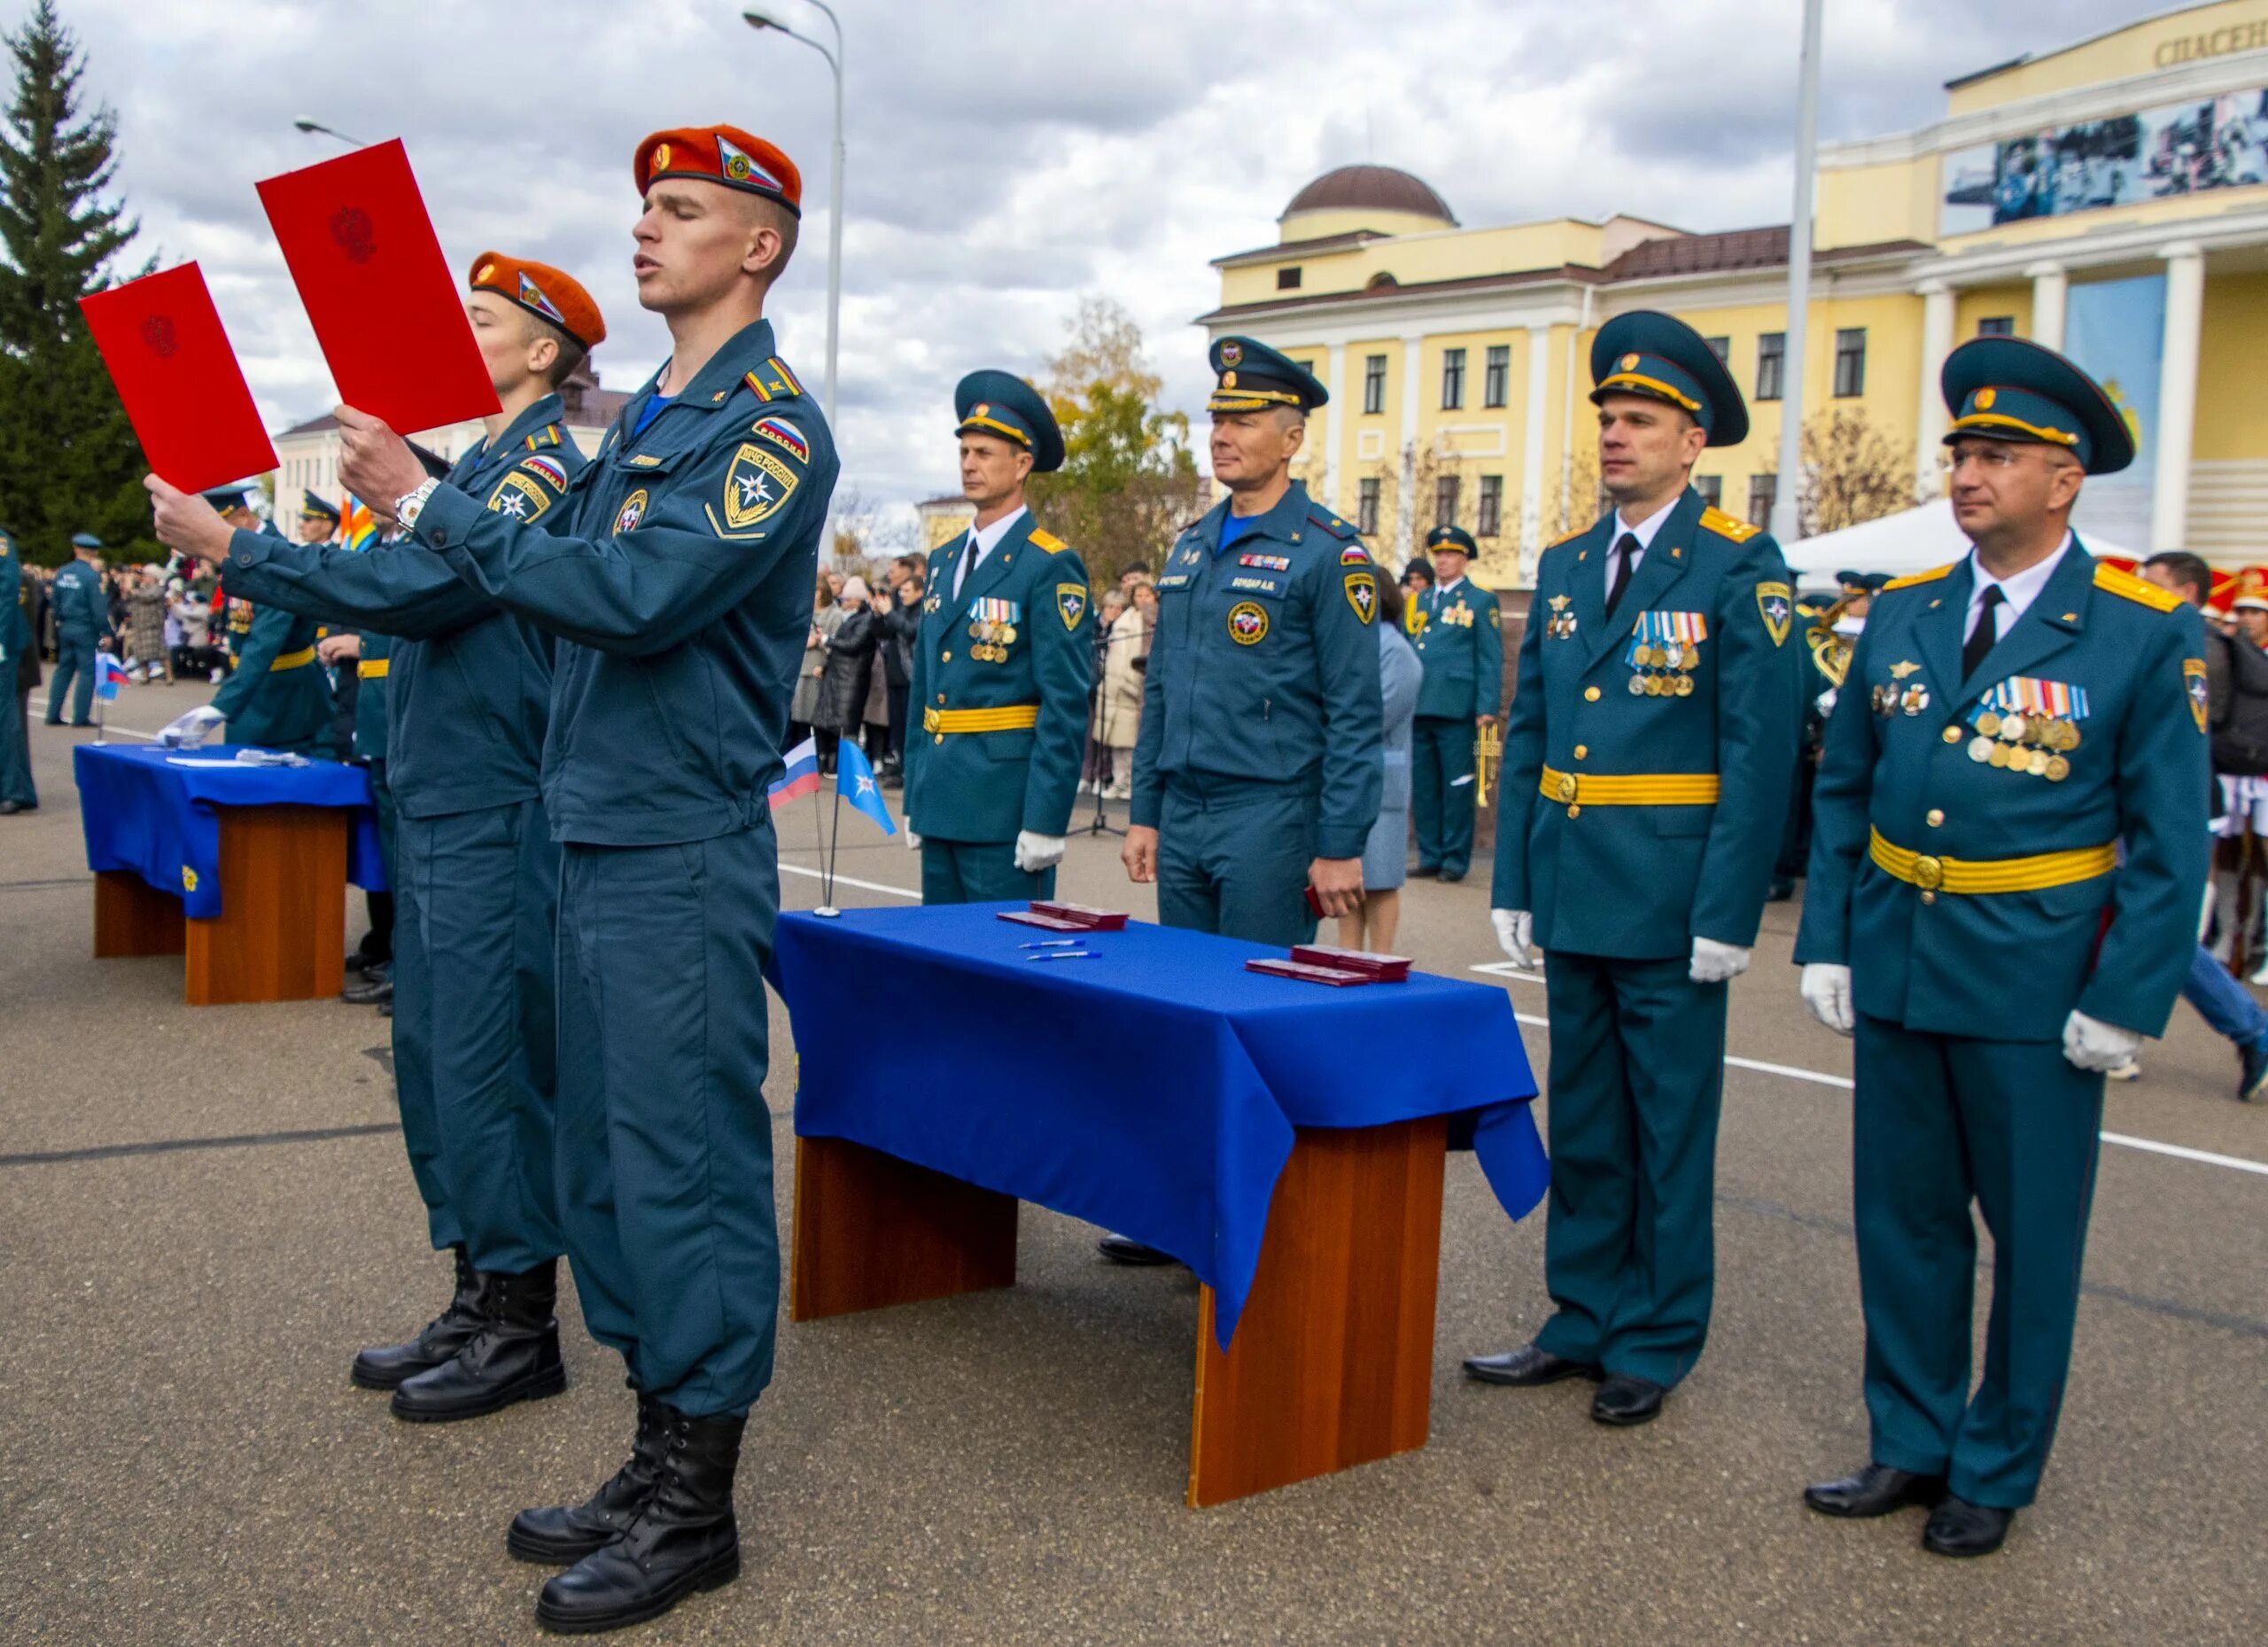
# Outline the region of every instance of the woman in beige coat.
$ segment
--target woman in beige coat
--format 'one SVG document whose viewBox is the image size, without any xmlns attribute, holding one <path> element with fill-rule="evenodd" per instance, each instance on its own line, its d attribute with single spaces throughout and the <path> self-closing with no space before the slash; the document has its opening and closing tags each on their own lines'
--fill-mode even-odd
<svg viewBox="0 0 2268 1647">
<path fill-rule="evenodd" d="M 1144 667 L 1152 636 L 1156 603 L 1155 591 L 1146 580 L 1135 583 L 1131 602 L 1110 625 L 1103 670 L 1101 741 L 1109 748 L 1111 781 L 1104 798 L 1125 800 L 1130 797 L 1144 693 Z"/>
</svg>

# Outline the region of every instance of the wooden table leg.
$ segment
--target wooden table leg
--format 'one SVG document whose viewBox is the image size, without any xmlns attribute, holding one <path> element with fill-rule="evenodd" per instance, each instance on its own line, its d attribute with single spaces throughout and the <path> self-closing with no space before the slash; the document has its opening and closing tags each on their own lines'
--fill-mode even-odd
<svg viewBox="0 0 2268 1647">
<path fill-rule="evenodd" d="M 797 1138 L 789 1318 L 796 1322 L 1014 1285 L 1017 1262 L 1017 1200 L 843 1139 L 816 1137 Z"/>
<path fill-rule="evenodd" d="M 191 1006 L 324 998 L 342 988 L 348 813 L 341 809 L 281 805 L 220 808 L 220 864 L 224 911 L 218 919 L 187 921 L 186 999 Z"/>
<path fill-rule="evenodd" d="M 186 941 L 182 898 L 150 887 L 137 874 L 102 870 L 95 875 L 94 954 L 97 959 L 159 956 L 183 953 Z"/>
<path fill-rule="evenodd" d="M 1216 1347 L 1214 1293 L 1205 1288 L 1200 1309 L 1187 1503 L 1200 1508 L 1423 1447 L 1428 1433 L 1446 1134 L 1444 1117 L 1356 1130 L 1302 1129 L 1277 1186 L 1254 1284 L 1229 1352 Z"/>
</svg>

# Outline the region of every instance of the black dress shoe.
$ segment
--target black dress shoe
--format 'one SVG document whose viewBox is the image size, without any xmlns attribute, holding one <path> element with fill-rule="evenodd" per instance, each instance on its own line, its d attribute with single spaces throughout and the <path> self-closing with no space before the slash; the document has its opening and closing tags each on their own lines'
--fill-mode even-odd
<svg viewBox="0 0 2268 1647">
<path fill-rule="evenodd" d="M 37 810 L 37 802 L 27 803 L 12 800 L 0 801 L 0 816 L 15 815 Z"/>
<path fill-rule="evenodd" d="M 1437 866 L 1425 865 L 1422 864 L 1409 873 L 1415 878 L 1433 878 L 1441 874 Z"/>
<path fill-rule="evenodd" d="M 620 1534 L 544 1584 L 536 1607 L 537 1620 L 546 1628 L 561 1633 L 594 1633 L 631 1626 L 661 1615 L 689 1595 L 722 1586 L 738 1576 L 741 1564 L 732 1489 L 746 1416 L 694 1417 L 662 1404 L 662 1446 L 655 1487 Z"/>
<path fill-rule="evenodd" d="M 1769 884 L 1766 902 L 1772 903 L 1791 901 L 1795 894 L 1795 883 L 1792 878 L 1775 878 Z"/>
<path fill-rule="evenodd" d="M 1950 1493 L 1934 1509 L 1927 1523 L 1922 1540 L 1923 1547 L 1931 1553 L 1952 1558 L 1972 1558 L 1993 1553 L 2002 1546 L 2016 1514 L 2015 1510 L 1974 1505 Z"/>
<path fill-rule="evenodd" d="M 1141 1267 L 1161 1266 L 1180 1262 L 1172 1255 L 1122 1235 L 1112 1233 L 1105 1236 L 1098 1242 L 1098 1250 L 1104 1258 L 1121 1264 Z"/>
<path fill-rule="evenodd" d="M 1532 1345 L 1498 1355 L 1467 1357 L 1463 1363 L 1466 1375 L 1478 1381 L 1521 1387 L 1543 1386 L 1581 1375 L 1596 1380 L 1603 1376 L 1596 1366 L 1561 1357 Z"/>
<path fill-rule="evenodd" d="M 1437 872 L 1437 879 L 1443 883 L 1448 884 L 1461 882 L 1464 879 L 1466 872 L 1461 869 L 1455 870 L 1444 868 Z"/>
<path fill-rule="evenodd" d="M 658 1399 L 640 1391 L 633 1449 L 627 1462 L 592 1497 L 580 1504 L 524 1510 L 515 1517 L 508 1534 L 508 1550 L 517 1559 L 539 1564 L 571 1565 L 620 1536 L 652 1494 L 660 1478 L 666 1408 Z"/>
<path fill-rule="evenodd" d="M 347 984 L 342 991 L 339 998 L 347 1005 L 371 1005 L 391 1002 L 395 986 L 390 977 L 365 975 L 361 980 Z"/>
<path fill-rule="evenodd" d="M 1663 1387 L 1634 1375 L 1612 1373 L 1606 1378 L 1594 1399 L 1590 1414 L 1597 1422 L 1627 1427 L 1649 1422 L 1659 1414 L 1666 1391 Z"/>
<path fill-rule="evenodd" d="M 566 1382 L 555 1317 L 556 1260 L 517 1274 L 488 1272 L 484 1275 L 485 1315 L 478 1329 L 448 1361 L 405 1381 L 395 1391 L 390 1409 L 396 1418 L 411 1422 L 450 1422 L 480 1417 L 522 1401 L 540 1399 L 561 1394 Z"/>
<path fill-rule="evenodd" d="M 1944 1477 L 1925 1475 L 1870 1462 L 1852 1476 L 1808 1487 L 1803 1495 L 1806 1506 L 1821 1514 L 1847 1519 L 1868 1519 L 1882 1516 L 1907 1507 L 1936 1506 L 1946 1491 Z"/>
<path fill-rule="evenodd" d="M 391 1391 L 406 1380 L 447 1362 L 478 1330 L 483 1318 L 482 1277 L 471 1268 L 463 1246 L 454 1247 L 456 1290 L 447 1308 L 408 1342 L 363 1349 L 354 1359 L 351 1371 L 352 1383 L 363 1388 Z"/>
</svg>

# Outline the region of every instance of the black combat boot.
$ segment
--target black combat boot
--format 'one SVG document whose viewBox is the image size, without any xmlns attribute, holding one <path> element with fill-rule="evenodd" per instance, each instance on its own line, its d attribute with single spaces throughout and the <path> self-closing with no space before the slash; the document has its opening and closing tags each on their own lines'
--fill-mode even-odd
<svg viewBox="0 0 2268 1647">
<path fill-rule="evenodd" d="M 354 1359 L 351 1372 L 352 1382 L 366 1389 L 393 1390 L 408 1379 L 447 1362 L 478 1330 L 483 1318 L 482 1277 L 471 1268 L 465 1248 L 461 1243 L 451 1249 L 454 1256 L 456 1291 L 448 1307 L 414 1339 L 405 1343 L 365 1348 Z"/>
<path fill-rule="evenodd" d="M 556 1259 L 520 1273 L 483 1272 L 485 1315 L 477 1330 L 449 1360 L 404 1382 L 396 1389 L 391 1407 L 395 1417 L 412 1422 L 448 1422 L 482 1416 L 522 1401 L 561 1394 L 566 1383 L 554 1308 L 556 1295 Z"/>
<path fill-rule="evenodd" d="M 625 1627 L 658 1617 L 688 1595 L 719 1587 L 739 1576 L 740 1555 L 733 1503 L 734 1482 L 746 1415 L 695 1417 L 657 1402 L 662 1423 L 662 1452 L 656 1487 L 621 1534 L 544 1585 L 536 1607 L 539 1624 L 559 1633 L 594 1633 Z"/>
<path fill-rule="evenodd" d="M 661 1473 L 666 1408 L 659 1400 L 640 1391 L 637 1400 L 637 1425 L 630 1459 L 590 1499 L 580 1504 L 524 1510 L 515 1516 L 508 1534 L 508 1549 L 516 1558 L 533 1563 L 565 1565 L 576 1563 L 620 1535 L 651 1495 Z"/>
</svg>

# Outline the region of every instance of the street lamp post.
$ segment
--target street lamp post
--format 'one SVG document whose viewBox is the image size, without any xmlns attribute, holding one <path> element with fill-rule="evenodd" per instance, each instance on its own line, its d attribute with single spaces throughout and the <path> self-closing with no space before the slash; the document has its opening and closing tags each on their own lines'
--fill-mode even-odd
<svg viewBox="0 0 2268 1647">
<path fill-rule="evenodd" d="M 1783 357 L 1783 399 L 1777 477 L 1768 529 L 1784 548 L 1797 540 L 1800 527 L 1799 489 L 1802 478 L 1802 430 L 1812 253 L 1822 0 L 1806 0 L 1799 68 L 1798 128 L 1792 220 L 1790 237 L 1788 311 Z"/>
<path fill-rule="evenodd" d="M 781 21 L 779 0 L 759 0 L 742 8 L 743 19 L 757 30 L 773 29 L 809 46 L 826 58 L 834 75 L 835 118 L 830 176 L 830 225 L 824 410 L 830 427 L 835 423 L 837 408 L 839 330 L 843 214 L 844 130 L 843 120 L 843 38 L 839 19 L 825 0 L 805 0 L 827 18 L 835 36 L 834 50 Z"/>
<path fill-rule="evenodd" d="M 327 136 L 343 143 L 351 148 L 360 148 L 367 145 L 364 142 L 307 117 L 301 117 L 294 120 L 292 123 L 297 129 L 305 134 Z"/>
</svg>

